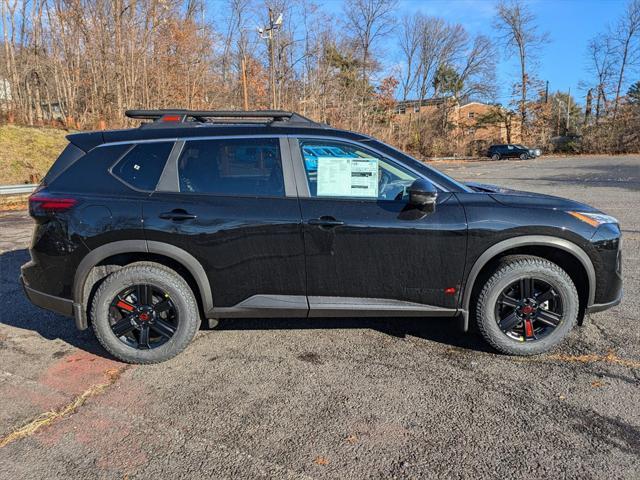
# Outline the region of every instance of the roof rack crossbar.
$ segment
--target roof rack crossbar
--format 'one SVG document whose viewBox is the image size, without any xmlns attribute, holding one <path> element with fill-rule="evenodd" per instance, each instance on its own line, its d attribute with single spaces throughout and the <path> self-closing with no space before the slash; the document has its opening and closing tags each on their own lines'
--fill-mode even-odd
<svg viewBox="0 0 640 480">
<path fill-rule="evenodd" d="M 317 124 L 312 120 L 307 118 L 296 113 L 292 112 L 277 110 L 266 110 L 244 111 L 235 110 L 219 111 L 207 111 L 176 109 L 162 109 L 158 110 L 128 110 L 124 112 L 127 118 L 160 121 L 166 121 L 183 123 L 191 118 L 201 122 L 207 122 L 207 119 L 223 118 L 236 119 L 270 119 L 274 122 L 284 121 L 294 123 L 298 123 Z"/>
</svg>

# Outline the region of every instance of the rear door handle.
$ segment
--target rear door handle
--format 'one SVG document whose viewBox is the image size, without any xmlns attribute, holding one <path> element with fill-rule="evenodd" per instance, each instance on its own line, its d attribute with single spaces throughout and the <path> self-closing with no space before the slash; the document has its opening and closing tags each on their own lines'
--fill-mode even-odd
<svg viewBox="0 0 640 480">
<path fill-rule="evenodd" d="M 196 219 L 198 216 L 189 213 L 182 209 L 176 209 L 169 212 L 166 212 L 159 214 L 159 218 L 167 220 L 181 221 L 185 220 Z"/>
<path fill-rule="evenodd" d="M 314 225 L 322 227 L 331 227 L 340 226 L 344 225 L 344 221 L 337 220 L 333 217 L 329 216 L 323 216 L 316 219 L 311 219 L 306 222 L 310 225 Z"/>
</svg>

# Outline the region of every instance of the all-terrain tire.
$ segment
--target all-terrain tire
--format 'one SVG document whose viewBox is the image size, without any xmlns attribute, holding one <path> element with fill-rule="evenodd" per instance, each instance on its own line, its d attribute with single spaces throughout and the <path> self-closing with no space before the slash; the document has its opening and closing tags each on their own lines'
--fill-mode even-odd
<svg viewBox="0 0 640 480">
<path fill-rule="evenodd" d="M 500 352 L 511 355 L 527 356 L 539 354 L 550 350 L 563 341 L 577 322 L 579 307 L 579 297 L 575 285 L 570 277 L 564 270 L 554 263 L 540 257 L 519 255 L 506 257 L 500 261 L 495 270 L 490 276 L 477 297 L 476 320 L 477 326 L 484 339 L 493 347 Z M 534 341 L 520 342 L 508 336 L 500 329 L 495 313 L 496 302 L 502 291 L 519 278 L 537 278 L 553 286 L 562 299 L 563 311 L 563 317 L 559 324 L 548 336 Z"/>
<path fill-rule="evenodd" d="M 142 364 L 149 364 L 163 362 L 175 356 L 184 350 L 194 337 L 200 325 L 200 317 L 197 303 L 194 294 L 185 280 L 172 269 L 153 262 L 137 262 L 122 268 L 106 277 L 96 292 L 91 307 L 92 326 L 97 338 L 104 348 L 117 358 L 127 363 Z M 116 295 L 124 289 L 137 284 L 151 285 L 168 293 L 178 313 L 178 324 L 175 332 L 171 338 L 163 344 L 155 348 L 143 350 L 135 348 L 124 343 L 113 333 L 109 320 L 109 311 L 110 305 Z"/>
</svg>

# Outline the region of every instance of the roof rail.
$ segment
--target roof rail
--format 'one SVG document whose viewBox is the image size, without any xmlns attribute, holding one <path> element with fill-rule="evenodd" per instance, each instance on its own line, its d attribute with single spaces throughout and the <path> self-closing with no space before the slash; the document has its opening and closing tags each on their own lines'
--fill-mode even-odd
<svg viewBox="0 0 640 480">
<path fill-rule="evenodd" d="M 125 116 L 133 119 L 154 120 L 154 123 L 180 123 L 180 124 L 193 122 L 208 123 L 230 123 L 228 120 L 245 120 L 241 123 L 261 123 L 276 124 L 281 123 L 289 125 L 293 124 L 311 126 L 320 126 L 322 125 L 310 119 L 296 113 L 278 110 L 266 110 L 244 111 L 235 110 L 223 111 L 205 111 L 178 109 L 162 109 L 158 110 L 129 110 L 125 111 Z M 217 120 L 227 119 L 226 122 Z M 260 121 L 271 119 L 268 122 Z"/>
</svg>

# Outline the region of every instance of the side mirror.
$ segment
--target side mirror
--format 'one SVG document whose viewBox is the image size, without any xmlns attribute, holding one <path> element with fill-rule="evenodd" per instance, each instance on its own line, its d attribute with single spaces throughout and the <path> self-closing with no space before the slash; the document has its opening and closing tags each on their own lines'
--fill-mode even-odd
<svg viewBox="0 0 640 480">
<path fill-rule="evenodd" d="M 429 180 L 420 178 L 414 181 L 408 189 L 409 197 L 409 204 L 427 212 L 434 212 L 438 193 L 436 188 Z"/>
</svg>

